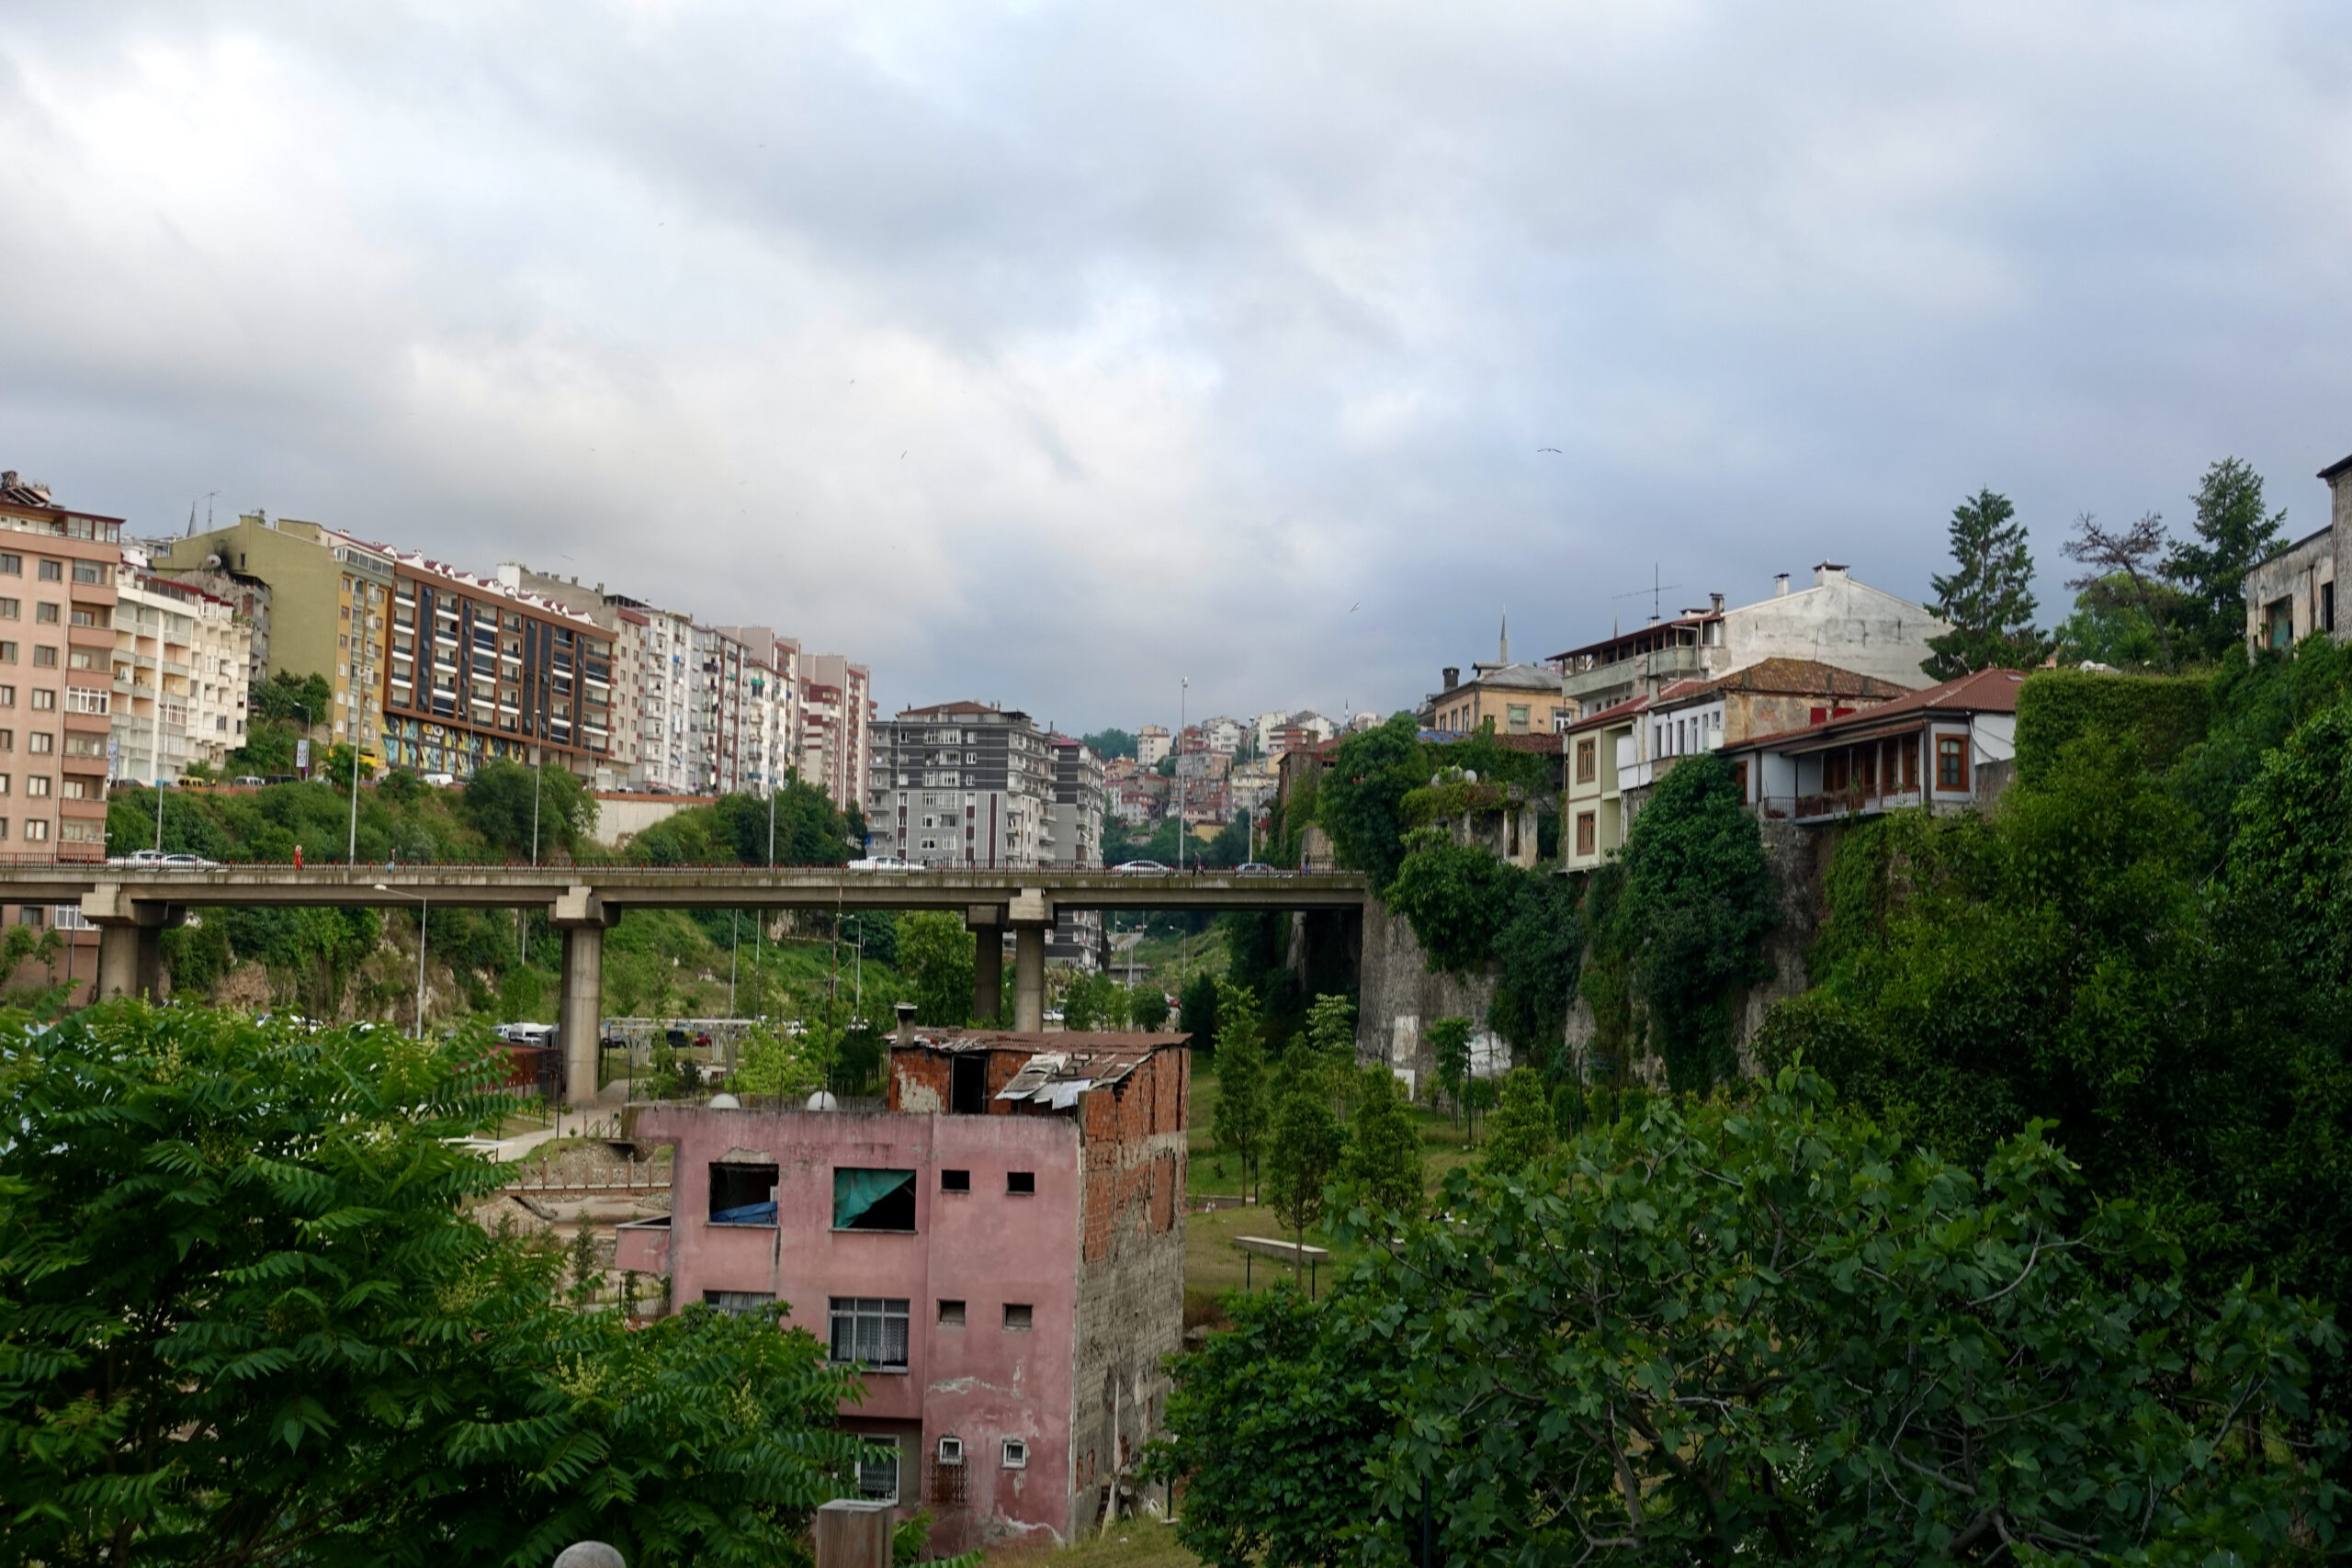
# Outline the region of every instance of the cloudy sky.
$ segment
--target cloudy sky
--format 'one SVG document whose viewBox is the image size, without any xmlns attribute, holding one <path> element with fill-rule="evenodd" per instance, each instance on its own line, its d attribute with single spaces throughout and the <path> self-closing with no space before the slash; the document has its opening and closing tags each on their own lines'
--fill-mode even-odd
<svg viewBox="0 0 2352 1568">
<path fill-rule="evenodd" d="M 2352 448 L 2352 11 L 2323 3 L 1531 4 L 730 4 L 465 1 L 407 6 L 10 0 L 0 26 L 0 460 L 145 532 L 179 531 L 193 505 L 318 519 L 483 569 L 514 557 L 716 620 L 763 622 L 871 662 L 881 704 L 993 698 L 1076 728 L 1171 719 L 1185 674 L 1193 712 L 1405 705 L 1447 664 L 1487 656 L 1506 608 L 1518 656 L 1550 654 L 1645 615 L 1654 565 L 1671 609 L 1717 589 L 1741 602 L 1828 556 L 1890 591 L 1924 597 L 1953 501 L 1983 484 L 2007 491 L 2036 531 L 2049 609 L 2064 596 L 2057 545 L 2075 512 L 2185 520 L 2199 470 L 2230 453 L 2255 462 L 2301 532 L 2324 520 L 2315 469 Z"/>
</svg>

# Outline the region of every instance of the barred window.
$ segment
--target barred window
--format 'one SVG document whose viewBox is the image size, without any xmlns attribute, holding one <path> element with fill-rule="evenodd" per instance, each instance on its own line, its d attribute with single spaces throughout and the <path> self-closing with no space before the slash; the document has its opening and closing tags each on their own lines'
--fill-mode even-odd
<svg viewBox="0 0 2352 1568">
<path fill-rule="evenodd" d="M 858 1362 L 877 1369 L 905 1371 L 908 1365 L 910 1301 L 906 1299 L 864 1298 L 830 1298 L 831 1357 L 837 1363 Z"/>
</svg>

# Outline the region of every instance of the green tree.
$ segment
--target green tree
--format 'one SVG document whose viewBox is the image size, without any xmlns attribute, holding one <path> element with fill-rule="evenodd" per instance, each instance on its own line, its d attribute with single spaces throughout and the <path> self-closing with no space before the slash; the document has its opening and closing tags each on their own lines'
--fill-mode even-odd
<svg viewBox="0 0 2352 1568">
<path fill-rule="evenodd" d="M 1306 1026 L 1302 1036 L 1312 1057 L 1328 1070 L 1343 1072 L 1353 1065 L 1356 1053 L 1356 1005 L 1351 998 L 1339 994 L 1317 995 L 1307 1010 Z"/>
<path fill-rule="evenodd" d="M 1651 802 L 1634 821 L 1623 855 L 1626 881 L 1613 914 L 1672 1087 L 1701 1091 L 1736 1070 L 1730 1046 L 1731 1007 L 1736 988 L 1762 980 L 1770 971 L 1760 942 L 1777 919 L 1777 892 L 1756 818 L 1747 808 L 1730 764 L 1712 752 L 1681 759 L 1657 785 Z"/>
<path fill-rule="evenodd" d="M 1394 1073 L 1374 1064 L 1363 1069 L 1363 1089 L 1349 1126 L 1340 1173 L 1342 1179 L 1359 1186 L 1367 1199 L 1381 1209 L 1410 1219 L 1419 1215 L 1425 1188 L 1424 1156 L 1420 1136 Z"/>
<path fill-rule="evenodd" d="M 822 1080 L 822 1066 L 807 1035 L 797 1036 L 762 1024 L 749 1027 L 738 1047 L 736 1071 L 729 1087 L 739 1094 L 797 1099 L 819 1088 Z"/>
<path fill-rule="evenodd" d="M 1340 1234 L 1381 1238 L 1321 1304 L 1276 1299 L 1177 1364 L 1167 1469 L 1196 1466 L 1211 1483 L 1186 1502 L 1180 1539 L 1206 1561 L 1405 1562 L 1430 1529 L 1442 1562 L 1695 1561 L 1909 1564 L 1928 1561 L 2275 1562 L 2336 1551 L 2346 1502 L 2325 1470 L 2344 1453 L 2343 1434 L 2312 1416 L 2313 1362 L 2338 1353 L 2342 1335 L 2321 1308 L 2236 1286 L 2200 1309 L 2173 1272 L 2179 1254 L 2133 1204 L 2085 1202 L 2067 1159 L 2032 1134 L 2002 1143 L 1979 1170 L 1958 1168 L 1831 1109 L 1819 1079 L 1792 1069 L 1744 1104 L 1652 1102 L 1644 1122 L 1577 1140 L 1556 1181 L 1449 1171 L 1437 1223 L 1351 1212 Z M 1308 1438 L 1355 1461 L 1300 1453 L 1277 1487 L 1236 1472 Z M 1283 1557 L 1299 1518 L 1328 1522 L 1337 1539 Z M 1268 1448 L 1243 1457 L 1223 1453 L 1244 1430 Z"/>
<path fill-rule="evenodd" d="M 1125 1026 L 1128 1013 L 1128 1001 L 1125 988 L 1106 972 L 1077 976 L 1064 993 L 1061 1004 L 1064 1029 L 1074 1032 L 1120 1029 Z"/>
<path fill-rule="evenodd" d="M 1426 1030 L 1439 1084 L 1446 1092 L 1456 1113 L 1465 1105 L 1467 1087 L 1471 1079 L 1473 1024 L 1467 1018 L 1448 1017 L 1432 1020 Z"/>
<path fill-rule="evenodd" d="M 1083 736 L 1080 740 L 1099 758 L 1106 761 L 1121 758 L 1134 759 L 1139 753 L 1136 735 L 1123 729 L 1112 728 Z"/>
<path fill-rule="evenodd" d="M 319 761 L 316 772 L 319 779 L 348 799 L 355 776 L 363 784 L 375 778 L 376 769 L 348 745 L 338 743 L 330 747 Z"/>
<path fill-rule="evenodd" d="M 2240 645 L 2245 637 L 2245 575 L 2267 553 L 2282 530 L 2287 512 L 2266 513 L 2262 478 L 2245 461 L 2229 457 L 2208 467 L 2195 497 L 2194 540 L 2175 540 L 2165 558 L 2165 570 L 2183 597 L 2177 612 L 2188 651 L 2207 660 L 2218 660 L 2227 649 Z"/>
<path fill-rule="evenodd" d="M 1263 1034 L 1253 993 L 1218 982 L 1217 990 L 1217 1029 L 1215 1055 L 1218 1091 L 1213 1121 L 1213 1138 L 1219 1148 L 1241 1158 L 1245 1180 L 1254 1191 L 1272 1115 L 1272 1089 L 1268 1079 Z"/>
<path fill-rule="evenodd" d="M 1204 971 L 1193 976 L 1185 982 L 1180 997 L 1180 1030 L 1191 1036 L 1195 1051 L 1206 1044 L 1213 1055 L 1219 1030 L 1219 987 L 1216 978 Z"/>
<path fill-rule="evenodd" d="M 572 855 L 592 832 L 596 819 L 596 802 L 578 778 L 562 766 L 528 767 L 499 758 L 486 761 L 467 781 L 460 798 L 459 814 L 493 852 L 519 861 L 549 860 Z"/>
<path fill-rule="evenodd" d="M 259 721 L 299 726 L 306 729 L 314 728 L 329 719 L 333 697 L 332 685 L 322 674 L 298 676 L 282 669 L 251 689 L 250 711 Z"/>
<path fill-rule="evenodd" d="M 1521 1173 L 1551 1152 L 1555 1143 L 1554 1117 L 1542 1077 L 1530 1067 L 1515 1067 L 1503 1078 L 1499 1106 L 1488 1125 L 1484 1160 L 1487 1170 L 1507 1174 Z"/>
<path fill-rule="evenodd" d="M 918 1021 L 933 1026 L 950 1027 L 965 1025 L 973 1017 L 976 952 L 974 937 L 956 916 L 937 910 L 903 914 L 899 922 L 899 968 L 910 986 Z"/>
<path fill-rule="evenodd" d="M 838 1429 L 837 1409 L 854 1386 L 808 1334 L 701 1310 L 632 1331 L 614 1314 L 575 1314 L 559 1300 L 563 1253 L 488 1233 L 465 1211 L 503 1177 L 458 1144 L 499 1117 L 503 1054 L 481 1035 L 426 1043 L 371 1026 L 311 1033 L 200 1009 L 110 1003 L 41 1031 L 18 1031 L 0 1066 L 0 1115 L 16 1134 L 0 1145 L 0 1497 L 9 1562 L 218 1564 L 543 1561 L 563 1542 L 599 1538 L 645 1563 L 771 1561 L 789 1550 L 810 1510 L 842 1489 L 858 1444 Z"/>
<path fill-rule="evenodd" d="M 1318 1223 L 1323 1213 L 1324 1189 L 1338 1169 L 1344 1148 L 1344 1132 L 1320 1086 L 1294 1082 L 1287 1085 L 1275 1104 L 1265 1159 L 1265 1179 L 1277 1216 L 1289 1226 L 1303 1247 L 1306 1230 Z"/>
<path fill-rule="evenodd" d="M 1508 916 L 1495 940 L 1495 987 L 1487 1015 L 1487 1025 L 1526 1059 L 1558 1072 L 1569 1008 L 1576 997 L 1586 934 L 1576 887 L 1566 878 L 1540 872 L 1520 874 Z"/>
<path fill-rule="evenodd" d="M 2113 573 L 2087 582 L 2077 592 L 2073 615 L 2052 632 L 2061 658 L 2071 662 L 2098 662 L 2132 673 L 2167 669 L 2173 660 L 2164 618 L 2177 615 L 2179 596 L 2159 579 L 2137 586 L 2122 573 Z"/>
<path fill-rule="evenodd" d="M 1519 880 L 1526 874 L 1482 847 L 1459 844 L 1442 828 L 1421 828 L 1407 835 L 1407 852 L 1383 897 L 1392 908 L 1408 919 L 1430 971 L 1460 974 L 1481 968 L 1491 959 L 1502 931 L 1512 918 Z"/>
<path fill-rule="evenodd" d="M 2031 590 L 2033 569 L 2025 525 L 2016 521 L 2014 505 L 2006 498 L 1986 489 L 1955 507 L 1949 527 L 1953 572 L 1930 578 L 1934 597 L 1927 607 L 1952 625 L 1953 631 L 1928 641 L 1931 654 L 1921 669 L 1939 682 L 1990 668 L 2027 668 L 2040 661 L 2047 649 L 2035 626 L 2036 601 Z"/>
<path fill-rule="evenodd" d="M 1381 727 L 1352 735 L 1340 744 L 1318 784 L 1317 812 L 1341 864 L 1365 873 L 1374 888 L 1385 888 L 1395 881 L 1405 854 L 1405 795 L 1427 783 L 1430 771 L 1411 714 L 1399 713 Z"/>
<path fill-rule="evenodd" d="M 594 1301 L 595 1293 L 601 1284 L 602 1276 L 594 1225 L 584 1213 L 578 1220 L 568 1260 L 571 1281 L 571 1299 L 576 1303 L 583 1304 Z"/>
<path fill-rule="evenodd" d="M 1155 983 L 1137 986 L 1129 993 L 1129 1021 L 1131 1028 L 1143 1032 L 1159 1032 L 1167 1027 L 1171 1013 L 1166 996 Z"/>
</svg>

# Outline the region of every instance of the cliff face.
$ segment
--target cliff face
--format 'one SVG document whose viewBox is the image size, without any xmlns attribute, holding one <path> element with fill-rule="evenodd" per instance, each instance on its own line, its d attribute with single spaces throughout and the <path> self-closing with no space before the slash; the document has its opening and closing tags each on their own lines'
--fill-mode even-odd
<svg viewBox="0 0 2352 1568">
<path fill-rule="evenodd" d="M 1485 1021 L 1495 986 L 1489 974 L 1462 977 L 1431 972 L 1408 921 L 1374 898 L 1365 906 L 1360 957 L 1359 1059 L 1411 1073 L 1414 1093 L 1423 1095 L 1434 1074 L 1434 1061 L 1426 1039 L 1427 1023 L 1441 1017 L 1466 1017 L 1474 1023 L 1473 1072 L 1481 1077 L 1498 1076 L 1511 1065 L 1509 1047 L 1487 1029 Z"/>
</svg>

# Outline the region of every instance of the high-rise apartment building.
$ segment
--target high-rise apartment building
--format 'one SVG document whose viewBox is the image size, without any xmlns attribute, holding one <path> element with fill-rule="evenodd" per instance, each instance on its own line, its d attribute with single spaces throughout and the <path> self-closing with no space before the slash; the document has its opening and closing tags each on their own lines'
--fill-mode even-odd
<svg viewBox="0 0 2352 1568">
<path fill-rule="evenodd" d="M 797 765 L 801 711 L 798 644 L 764 626 L 727 626 L 712 628 L 741 649 L 740 727 L 736 737 L 735 767 L 729 788 L 762 795 L 783 785 Z"/>
<path fill-rule="evenodd" d="M 405 551 L 397 555 L 385 654 L 389 671 L 384 705 L 390 761 L 424 772 L 468 775 L 491 758 L 555 761 L 592 782 L 609 756 L 613 718 L 612 637 L 594 621 L 540 596 Z"/>
<path fill-rule="evenodd" d="M 115 694 L 110 717 L 114 778 L 147 782 L 179 779 L 192 762 L 219 768 L 230 751 L 244 745 L 249 687 L 250 629 L 226 602 L 181 581 L 126 570 L 119 575 L 112 657 Z"/>
<path fill-rule="evenodd" d="M 810 655 L 802 660 L 800 777 L 824 791 L 844 811 L 858 804 L 860 783 L 868 775 L 872 754 L 872 704 L 870 670 L 838 654 Z"/>
<path fill-rule="evenodd" d="M 374 763 L 383 762 L 386 609 L 393 581 L 393 551 L 319 524 L 283 517 L 273 523 L 259 513 L 240 517 L 236 525 L 158 544 L 153 562 L 154 575 L 205 585 L 220 573 L 268 585 L 267 667 L 248 675 L 254 681 L 281 672 L 325 677 L 331 688 L 330 711 L 311 716 L 311 725 L 339 741 L 355 742 Z"/>
<path fill-rule="evenodd" d="M 1049 738 L 1053 760 L 1052 796 L 1041 841 L 1041 858 L 1049 864 L 1085 869 L 1101 868 L 1101 846 L 1107 804 L 1104 763 L 1091 750 L 1076 738 L 1057 734 Z M 1103 957 L 1102 914 L 1098 910 L 1057 910 L 1055 929 L 1047 938 L 1047 957 L 1083 970 L 1098 968 Z"/>
<path fill-rule="evenodd" d="M 120 557 L 120 521 L 55 506 L 47 487 L 0 472 L 0 853 L 51 854 L 63 859 L 103 859 L 106 852 L 106 793 L 114 684 L 114 616 Z"/>
<path fill-rule="evenodd" d="M 866 815 L 874 853 L 897 855 L 924 866 L 1018 868 L 1037 866 L 1055 790 L 1055 765 L 1050 741 L 1026 714 L 967 701 L 900 710 L 894 720 L 873 725 Z"/>
</svg>

